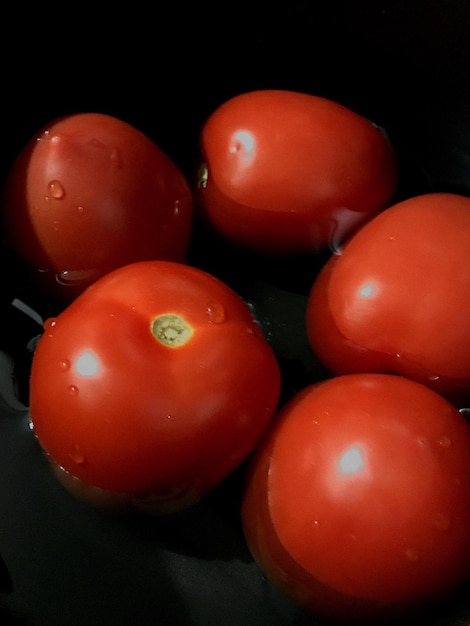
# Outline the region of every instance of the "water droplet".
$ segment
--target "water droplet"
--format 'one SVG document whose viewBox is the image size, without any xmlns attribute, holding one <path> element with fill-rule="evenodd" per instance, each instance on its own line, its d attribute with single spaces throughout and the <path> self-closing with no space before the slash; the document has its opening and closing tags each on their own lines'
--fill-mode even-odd
<svg viewBox="0 0 470 626">
<path fill-rule="evenodd" d="M 439 375 L 431 375 L 427 377 L 430 382 L 435 382 L 439 381 L 440 377 Z"/>
<path fill-rule="evenodd" d="M 316 519 L 314 520 L 313 521 L 313 527 L 315 528 L 319 528 L 319 524 L 320 525 L 318 520 Z"/>
<path fill-rule="evenodd" d="M 425 445 L 426 447 L 427 442 L 425 437 L 419 437 L 418 440 L 417 439 L 419 445 L 424 447 Z"/>
<path fill-rule="evenodd" d="M 167 420 L 171 420 L 170 421 L 174 419 L 173 415 L 169 414 L 166 415 Z"/>
<path fill-rule="evenodd" d="M 50 132 L 50 130 L 46 130 L 40 134 L 37 138 L 37 142 L 38 142 L 50 139 L 49 138 Z"/>
<path fill-rule="evenodd" d="M 53 223 L 53 230 L 56 232 L 60 231 L 59 230 L 60 222 L 58 220 L 54 220 Z"/>
<path fill-rule="evenodd" d="M 67 359 L 62 359 L 64 360 L 60 361 L 59 366 L 62 371 L 67 371 L 70 367 L 70 361 Z"/>
<path fill-rule="evenodd" d="M 84 206 L 80 205 L 77 208 L 78 213 L 81 215 L 82 215 L 85 213 L 85 209 Z"/>
<path fill-rule="evenodd" d="M 214 324 L 218 324 L 224 322 L 226 318 L 226 312 L 224 307 L 221 303 L 215 302 L 211 302 L 207 307 L 207 312 L 209 323 Z"/>
<path fill-rule="evenodd" d="M 48 196 L 46 197 L 57 199 L 62 199 L 65 195 L 65 190 L 62 184 L 57 180 L 51 180 L 48 185 Z"/>
<path fill-rule="evenodd" d="M 173 212 L 175 216 L 179 214 L 180 210 L 180 204 L 181 204 L 179 200 L 176 200 L 174 204 L 173 211 Z"/>
<path fill-rule="evenodd" d="M 56 318 L 50 317 L 52 318 L 47 318 L 44 322 L 43 327 L 46 332 L 50 331 L 56 326 L 56 322 L 57 324 Z M 49 335 L 50 336 L 51 336 L 50 332 Z"/>
<path fill-rule="evenodd" d="M 444 448 L 450 448 L 452 447 L 452 443 L 451 439 L 447 436 L 442 436 L 439 440 L 438 442 L 440 446 L 441 446 Z"/>
<path fill-rule="evenodd" d="M 70 454 L 71 459 L 76 463 L 80 465 L 82 465 L 85 463 L 86 459 L 84 454 L 80 447 L 76 444 Z"/>
<path fill-rule="evenodd" d="M 75 385 L 69 385 L 68 390 L 71 395 L 78 395 L 78 393 L 79 391 L 77 386 Z"/>
<path fill-rule="evenodd" d="M 105 144 L 95 137 L 89 140 L 89 145 L 94 148 L 101 149 L 106 147 Z"/>
<path fill-rule="evenodd" d="M 396 241 L 397 237 L 393 235 L 387 236 L 387 241 Z"/>
<path fill-rule="evenodd" d="M 60 272 L 56 274 L 56 281 L 60 284 L 65 286 L 69 285 L 73 286 L 89 280 L 93 278 L 96 274 L 96 270 L 90 269 L 86 269 L 82 270 L 65 270 Z"/>
<path fill-rule="evenodd" d="M 432 521 L 433 524 L 435 528 L 441 531 L 447 531 L 450 527 L 450 519 L 449 515 L 442 513 L 437 513 L 434 517 Z"/>
<path fill-rule="evenodd" d="M 405 554 L 406 558 L 410 561 L 415 562 L 419 560 L 419 555 L 417 551 L 411 548 L 408 548 L 405 552 Z"/>
<path fill-rule="evenodd" d="M 110 160 L 112 164 L 115 169 L 121 169 L 123 164 L 121 154 L 118 148 L 114 147 L 111 151 L 110 156 Z"/>
</svg>

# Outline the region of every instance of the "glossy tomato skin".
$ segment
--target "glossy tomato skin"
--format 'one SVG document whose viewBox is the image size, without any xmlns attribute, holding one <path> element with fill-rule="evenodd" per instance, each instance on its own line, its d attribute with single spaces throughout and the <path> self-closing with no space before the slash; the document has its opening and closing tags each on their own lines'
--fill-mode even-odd
<svg viewBox="0 0 470 626">
<path fill-rule="evenodd" d="M 394 196 L 398 177 L 397 159 L 390 141 L 376 125 L 343 105 L 318 96 L 284 90 L 267 89 L 240 94 L 223 103 L 208 117 L 201 131 L 200 148 L 203 163 L 200 173 L 197 203 L 201 214 L 215 231 L 239 245 L 265 253 L 307 253 L 338 244 L 369 217 L 387 206 Z"/>
<path fill-rule="evenodd" d="M 423 385 L 399 376 L 372 373 L 338 376 L 302 390 L 285 405 L 251 461 L 243 496 L 242 519 L 247 542 L 257 562 L 268 577 L 307 610 L 329 621 L 360 624 L 384 622 L 428 609 L 437 601 L 442 601 L 466 579 L 470 572 L 470 425 L 453 405 Z"/>
<path fill-rule="evenodd" d="M 251 451 L 273 416 L 280 395 L 280 370 L 274 354 L 244 301 L 224 283 L 203 271 L 183 264 L 161 261 L 144 261 L 119 268 L 94 283 L 55 318 L 47 321 L 33 358 L 30 385 L 30 408 L 32 424 L 39 442 L 53 462 L 86 485 L 153 501 L 157 510 L 182 508 L 197 501 L 231 472 Z"/>
<path fill-rule="evenodd" d="M 470 199 L 456 194 L 432 193 L 411 198 L 397 204 L 376 216 L 349 240 L 324 266 L 311 289 L 307 309 L 307 326 L 309 340 L 318 358 L 335 374 L 369 371 L 392 372 L 405 375 L 427 385 L 462 407 L 470 405 L 470 327 L 467 322 L 470 303 L 470 267 L 468 263 L 468 251 L 470 247 Z"/>
<path fill-rule="evenodd" d="M 153 258 L 181 262 L 186 261 L 191 233 L 193 213 L 193 197 L 187 181 L 177 165 L 147 136 L 129 123 L 103 113 L 79 113 L 53 120 L 32 137 L 12 165 L 6 181 L 2 202 L 3 234 L 7 244 L 32 268 L 33 281 L 62 301 L 69 301 L 100 276 L 117 267 L 135 261 Z"/>
</svg>

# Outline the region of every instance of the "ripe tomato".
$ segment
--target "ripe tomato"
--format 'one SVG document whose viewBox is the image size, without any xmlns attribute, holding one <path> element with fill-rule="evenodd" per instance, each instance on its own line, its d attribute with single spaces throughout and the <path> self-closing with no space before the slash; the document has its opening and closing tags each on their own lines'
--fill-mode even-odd
<svg viewBox="0 0 470 626">
<path fill-rule="evenodd" d="M 372 215 L 387 206 L 394 196 L 398 177 L 396 156 L 388 138 L 369 120 L 336 102 L 317 96 L 284 90 L 259 90 L 235 96 L 218 107 L 208 118 L 202 128 L 200 147 L 202 159 L 197 196 L 198 209 L 205 220 L 218 233 L 238 244 L 265 253 L 309 253 L 338 243 Z"/>
<path fill-rule="evenodd" d="M 186 260 L 192 224 L 193 208 L 192 192 L 180 169 L 154 142 L 132 125 L 108 115 L 97 113 L 82 113 L 64 116 L 51 122 L 32 137 L 13 163 L 5 184 L 2 205 L 3 233 L 7 244 L 33 268 L 33 280 L 62 301 L 70 301 L 98 277 L 110 270 L 133 261 L 155 258 L 181 262 Z"/>
<path fill-rule="evenodd" d="M 310 342 L 318 358 L 335 374 L 369 371 L 400 373 L 427 385 L 463 407 L 470 401 L 470 326 L 467 319 L 470 306 L 470 266 L 467 259 L 470 246 L 470 199 L 456 194 L 432 193 L 411 198 L 399 203 L 376 216 L 356 233 L 337 254 L 330 258 L 313 284 L 307 307 L 307 329 Z"/>
<path fill-rule="evenodd" d="M 30 408 L 32 425 L 39 442 L 54 463 L 82 484 L 130 497 L 129 501 L 142 505 L 147 502 L 162 512 L 192 504 L 223 479 L 249 454 L 276 410 L 280 392 L 280 372 L 276 358 L 245 302 L 224 283 L 206 272 L 183 264 L 161 261 L 143 261 L 119 268 L 99 279 L 53 319 L 48 320 L 33 357 L 30 385 Z"/>
<path fill-rule="evenodd" d="M 339 376 L 306 388 L 286 403 L 250 462 L 242 505 L 242 518 L 245 535 L 255 559 L 268 576 L 297 602 L 323 618 L 362 624 L 375 620 L 383 624 L 386 619 L 429 608 L 431 602 L 444 600 L 470 573 L 470 426 L 458 410 L 441 396 L 423 385 L 400 376 L 371 373 Z"/>
</svg>

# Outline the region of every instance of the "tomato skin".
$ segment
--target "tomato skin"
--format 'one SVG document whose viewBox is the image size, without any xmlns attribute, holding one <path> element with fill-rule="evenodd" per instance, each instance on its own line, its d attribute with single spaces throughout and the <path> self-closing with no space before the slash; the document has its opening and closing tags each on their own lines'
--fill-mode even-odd
<svg viewBox="0 0 470 626">
<path fill-rule="evenodd" d="M 200 148 L 205 175 L 199 185 L 197 205 L 202 216 L 218 233 L 238 244 L 265 253 L 309 253 L 338 243 L 372 215 L 384 208 L 392 201 L 396 188 L 398 176 L 397 160 L 391 143 L 381 131 L 367 119 L 338 103 L 317 96 L 285 90 L 266 89 L 240 94 L 223 103 L 208 117 L 201 131 Z"/>
<path fill-rule="evenodd" d="M 398 616 L 428 608 L 432 602 L 444 600 L 470 574 L 470 426 L 453 405 L 423 385 L 399 376 L 373 373 L 338 376 L 302 390 L 284 406 L 251 461 L 243 496 L 242 519 L 246 539 L 255 559 L 268 576 L 297 602 L 308 610 L 328 620 L 344 623 L 382 623 Z"/>
<path fill-rule="evenodd" d="M 182 262 L 187 258 L 193 215 L 193 197 L 187 181 L 178 167 L 158 146 L 139 130 L 123 120 L 101 113 L 82 113 L 68 115 L 52 121 L 33 136 L 20 153 L 8 173 L 2 200 L 3 233 L 8 245 L 31 266 L 34 281 L 61 300 L 70 301 L 99 276 L 119 266 L 135 261 L 154 258 Z"/>
<path fill-rule="evenodd" d="M 411 198 L 396 204 L 371 220 L 344 245 L 340 252 L 329 259 L 312 286 L 307 308 L 307 331 L 312 348 L 320 360 L 335 374 L 369 371 L 378 371 L 402 374 L 427 385 L 462 407 L 470 403 L 470 328 L 467 321 L 470 304 L 470 270 L 468 264 L 468 251 L 470 244 L 470 199 L 456 194 L 432 193 Z"/>
<path fill-rule="evenodd" d="M 95 282 L 54 319 L 47 322 L 33 357 L 30 384 L 30 411 L 35 433 L 42 447 L 54 462 L 85 484 L 118 493 L 128 493 L 160 502 L 162 510 L 179 508 L 197 501 L 240 463 L 249 454 L 276 410 L 280 392 L 280 372 L 276 358 L 248 307 L 240 297 L 221 281 L 201 270 L 174 262 L 144 261 L 119 268 Z M 179 316 L 193 331 L 185 344 L 170 347 L 157 341 L 152 331 L 152 321 L 167 313 Z M 89 376 L 80 369 L 88 363 L 92 368 Z"/>
</svg>

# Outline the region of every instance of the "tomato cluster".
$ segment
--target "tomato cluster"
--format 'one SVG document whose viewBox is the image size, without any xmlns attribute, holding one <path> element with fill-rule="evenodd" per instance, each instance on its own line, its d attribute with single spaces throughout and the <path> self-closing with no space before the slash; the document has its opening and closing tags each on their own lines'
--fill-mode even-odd
<svg viewBox="0 0 470 626">
<path fill-rule="evenodd" d="M 300 605 L 327 620 L 359 623 L 380 622 L 425 608 L 447 596 L 470 576 L 470 428 L 463 409 L 470 407 L 470 271 L 466 258 L 470 242 L 470 198 L 447 192 L 398 198 L 399 158 L 386 131 L 345 106 L 317 96 L 280 90 L 261 90 L 235 96 L 213 111 L 202 126 L 195 180 L 189 181 L 176 164 L 148 137 L 126 122 L 96 112 L 65 116 L 43 127 L 16 158 L 4 184 L 1 208 L 3 245 L 23 262 L 33 283 L 54 302 L 55 313 L 46 320 L 33 356 L 29 388 L 30 417 L 35 436 L 60 481 L 76 495 L 94 503 L 166 513 L 194 505 L 246 461 L 240 508 L 246 542 L 262 571 Z M 255 313 L 233 284 L 192 261 L 191 250 L 200 227 L 226 248 L 253 254 L 276 267 L 294 258 L 322 261 L 319 273 L 303 266 L 308 282 L 303 323 L 307 347 L 325 370 L 320 380 L 299 381 L 296 390 L 288 391 L 278 357 Z"/>
</svg>

